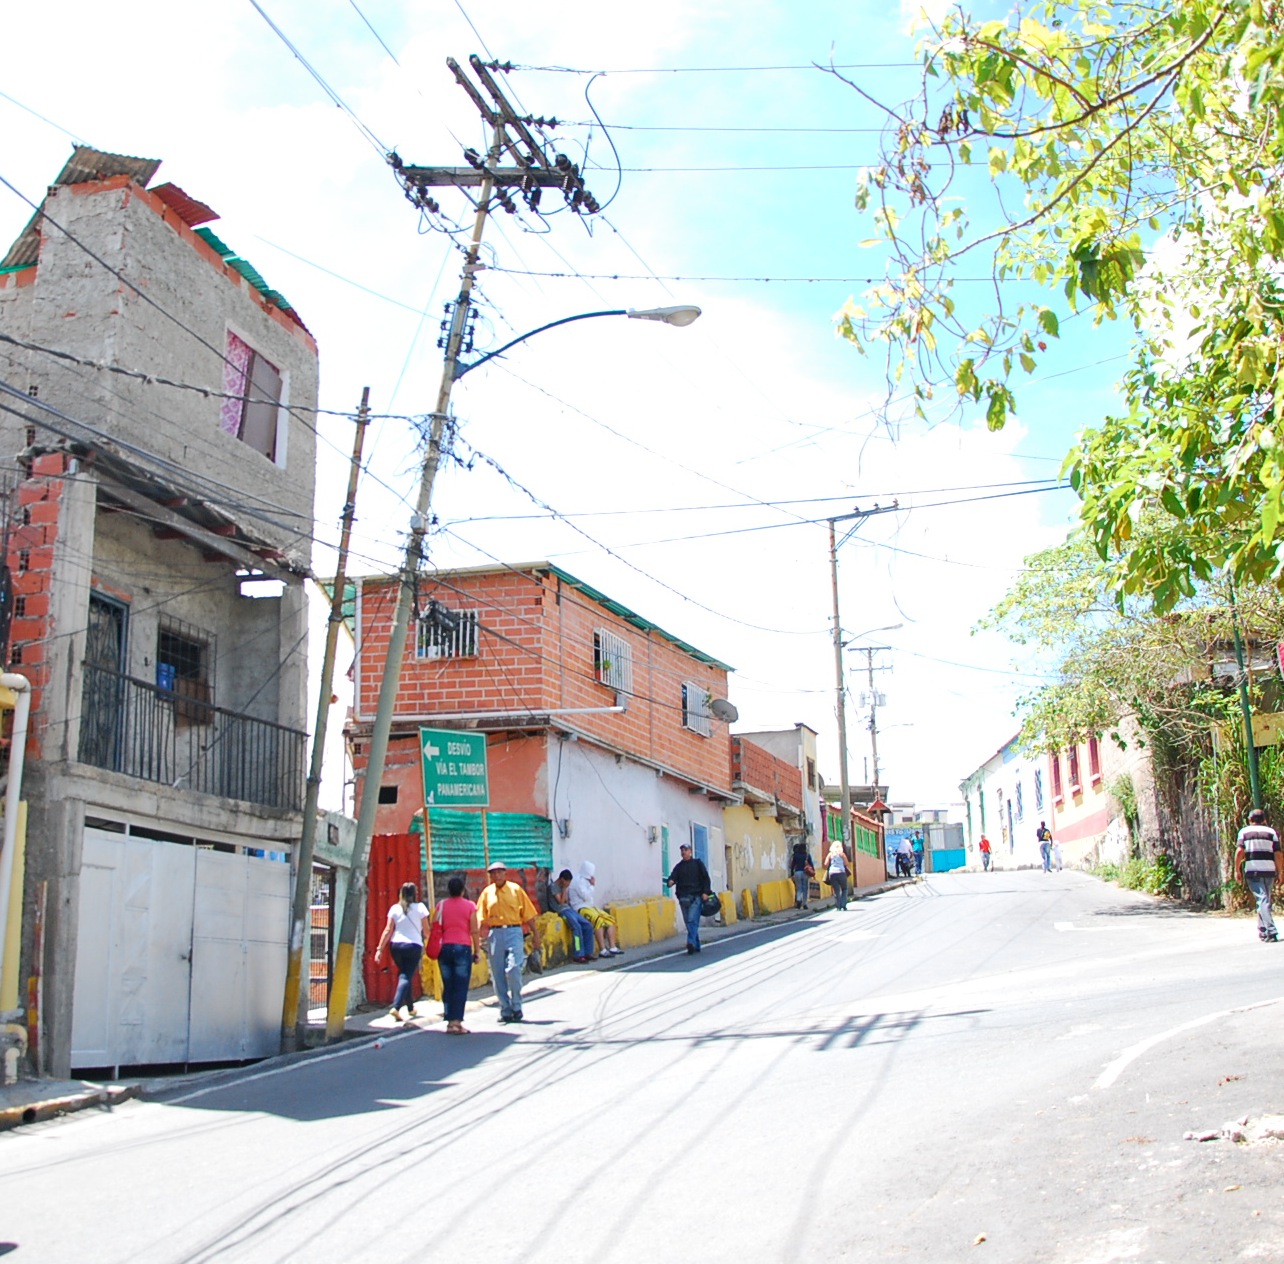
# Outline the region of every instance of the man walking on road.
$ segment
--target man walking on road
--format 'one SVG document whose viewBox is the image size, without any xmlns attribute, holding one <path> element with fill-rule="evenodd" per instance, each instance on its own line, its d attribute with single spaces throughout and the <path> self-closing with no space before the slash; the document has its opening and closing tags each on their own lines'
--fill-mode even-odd
<svg viewBox="0 0 1284 1264">
<path fill-rule="evenodd" d="M 991 866 L 992 852 L 991 844 L 986 836 L 982 834 L 979 844 L 979 849 L 984 870 L 988 872 Z"/>
<path fill-rule="evenodd" d="M 1051 858 L 1053 837 L 1045 822 L 1041 820 L 1037 835 L 1043 872 L 1051 872 Z"/>
<path fill-rule="evenodd" d="M 1278 835 L 1266 822 L 1265 812 L 1258 807 L 1249 812 L 1249 823 L 1239 831 L 1234 863 L 1235 879 L 1246 884 L 1256 900 L 1259 936 L 1263 942 L 1277 942 L 1278 936 L 1271 909 L 1272 888 L 1276 880 L 1284 881 L 1284 860 Z"/>
<path fill-rule="evenodd" d="M 477 904 L 480 929 L 486 936 L 486 949 L 495 992 L 500 1004 L 500 1022 L 507 1023 L 523 1021 L 521 977 L 524 960 L 524 927 L 529 924 L 532 932 L 534 952 L 541 951 L 541 938 L 536 920 L 538 911 L 524 890 L 516 884 L 508 882 L 505 863 L 497 861 L 487 866 L 491 884 L 483 889 Z"/>
<path fill-rule="evenodd" d="M 687 953 L 692 954 L 701 952 L 699 932 L 702 898 L 712 894 L 709 874 L 703 862 L 693 857 L 690 844 L 680 844 L 681 859 L 665 880 L 665 885 L 673 888 L 682 910 L 687 932 Z"/>
</svg>

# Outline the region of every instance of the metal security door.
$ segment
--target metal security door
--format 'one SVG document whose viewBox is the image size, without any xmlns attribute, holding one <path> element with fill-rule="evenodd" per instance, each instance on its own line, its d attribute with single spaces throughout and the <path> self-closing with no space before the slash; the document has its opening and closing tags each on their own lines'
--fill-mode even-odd
<svg viewBox="0 0 1284 1264">
<path fill-rule="evenodd" d="M 192 939 L 192 903 L 196 853 L 193 848 L 89 828 L 85 832 L 80 880 L 77 949 L 74 984 L 71 1065 L 78 1068 L 156 1065 L 188 1062 L 188 1025 Z"/>
<path fill-rule="evenodd" d="M 79 755 L 81 761 L 100 768 L 118 771 L 121 767 L 124 718 L 127 608 L 122 604 L 92 593 L 89 599 L 81 713 Z"/>
<path fill-rule="evenodd" d="M 192 947 L 190 1062 L 240 1060 L 274 1055 L 280 1051 L 280 1007 L 285 983 L 290 907 L 290 866 L 275 860 L 201 849 L 197 855 Z"/>
<path fill-rule="evenodd" d="M 709 862 L 709 830 L 705 825 L 692 822 L 690 826 L 693 849 L 695 858 L 703 862 L 707 870 Z"/>
</svg>

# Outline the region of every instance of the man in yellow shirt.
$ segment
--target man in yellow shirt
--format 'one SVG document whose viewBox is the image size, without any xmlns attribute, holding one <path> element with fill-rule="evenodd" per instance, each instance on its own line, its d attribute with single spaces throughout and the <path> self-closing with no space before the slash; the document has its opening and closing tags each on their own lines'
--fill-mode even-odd
<svg viewBox="0 0 1284 1264">
<path fill-rule="evenodd" d="M 480 927 L 486 938 L 486 947 L 493 984 L 500 1004 L 500 1022 L 506 1023 L 523 1022 L 521 978 L 524 961 L 524 928 L 530 926 L 535 952 L 541 951 L 541 939 L 536 921 L 538 911 L 522 887 L 508 881 L 506 865 L 496 860 L 487 867 L 491 883 L 483 889 L 477 903 Z"/>
</svg>

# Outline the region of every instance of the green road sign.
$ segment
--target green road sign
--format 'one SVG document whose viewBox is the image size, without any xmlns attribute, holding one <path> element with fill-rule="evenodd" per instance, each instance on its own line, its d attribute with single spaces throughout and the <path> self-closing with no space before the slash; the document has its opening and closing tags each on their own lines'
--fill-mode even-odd
<svg viewBox="0 0 1284 1264">
<path fill-rule="evenodd" d="M 425 803 L 429 806 L 444 807 L 487 807 L 489 802 L 487 764 L 487 742 L 485 733 L 465 732 L 421 728 L 420 733 Z"/>
</svg>

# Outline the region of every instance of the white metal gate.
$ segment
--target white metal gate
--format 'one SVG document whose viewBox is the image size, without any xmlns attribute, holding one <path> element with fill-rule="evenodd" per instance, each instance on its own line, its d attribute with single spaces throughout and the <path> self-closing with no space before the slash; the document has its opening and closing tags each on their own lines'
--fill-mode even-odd
<svg viewBox="0 0 1284 1264">
<path fill-rule="evenodd" d="M 247 1059 L 279 1052 L 280 1008 L 285 979 L 290 901 L 288 864 L 243 855 L 86 828 L 80 882 L 78 943 L 74 986 L 71 1063 L 73 1067 L 113 1067 Z"/>
</svg>

